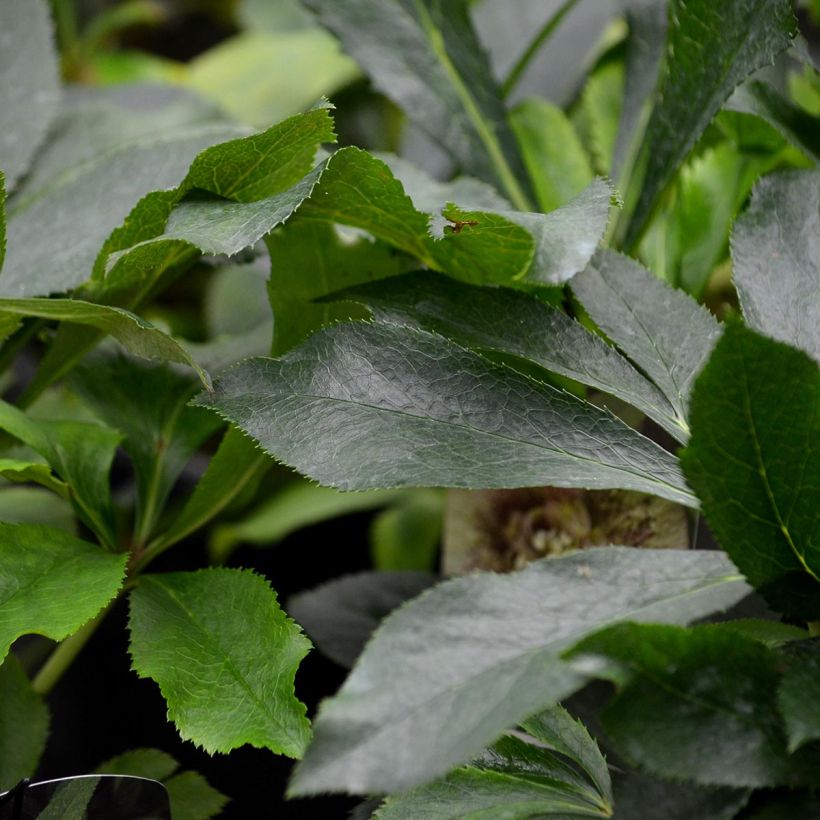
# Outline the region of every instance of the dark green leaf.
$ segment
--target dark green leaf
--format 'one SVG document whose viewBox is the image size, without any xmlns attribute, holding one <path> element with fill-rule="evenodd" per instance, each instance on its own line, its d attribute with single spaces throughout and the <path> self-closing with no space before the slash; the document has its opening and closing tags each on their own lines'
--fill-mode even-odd
<svg viewBox="0 0 820 820">
<path fill-rule="evenodd" d="M 786 724 L 790 752 L 794 751 L 810 741 L 820 739 L 820 711 L 817 707 L 820 702 L 820 641 L 816 638 L 810 641 L 791 644 L 786 649 L 784 654 L 788 660 L 788 665 L 777 693 L 777 702 Z"/>
<path fill-rule="evenodd" d="M 33 777 L 46 744 L 50 720 L 47 706 L 34 691 L 20 663 L 14 655 L 9 655 L 0 666 L 0 791 L 10 789 L 25 777 Z"/>
<path fill-rule="evenodd" d="M 229 802 L 229 798 L 222 794 L 209 784 L 205 777 L 194 771 L 183 771 L 168 779 L 165 783 L 169 796 L 174 820 L 209 820 L 220 815 L 221 811 Z"/>
<path fill-rule="evenodd" d="M 655 382 L 674 408 L 677 422 L 684 431 L 688 429 L 688 401 L 693 381 L 705 363 L 720 333 L 720 327 L 712 316 L 687 295 L 666 285 L 632 259 L 610 251 L 600 251 L 587 269 L 573 280 L 572 289 L 595 322 L 618 347 Z"/>
<path fill-rule="evenodd" d="M 4 659 L 14 639 L 33 632 L 59 641 L 74 632 L 97 614 L 117 593 L 123 580 L 126 556 L 107 553 L 99 547 L 52 528 L 36 525 L 0 523 L 0 657 Z"/>
<path fill-rule="evenodd" d="M 696 503 L 686 488 L 673 457 L 605 411 L 459 347 L 432 333 L 395 325 L 360 323 L 336 326 L 314 334 L 305 344 L 278 360 L 251 359 L 224 373 L 211 394 L 200 394 L 195 403 L 212 408 L 253 436 L 269 453 L 321 483 L 347 490 L 408 486 L 510 487 L 544 485 L 597 488 L 617 487 L 648 492 L 691 506 Z"/>
<path fill-rule="evenodd" d="M 689 783 L 675 783 L 654 779 L 646 775 L 637 773 L 629 773 L 614 777 L 613 785 L 615 808 L 614 820 L 704 820 L 732 820 L 748 800 L 748 790 L 732 789 L 725 787 L 708 788 Z"/>
<path fill-rule="evenodd" d="M 770 800 L 765 807 L 748 815 L 748 820 L 796 820 L 796 818 L 812 818 L 820 817 L 820 799 L 810 793 L 795 792 L 786 796 L 777 796 Z"/>
<path fill-rule="evenodd" d="M 495 184 L 519 210 L 530 210 L 529 186 L 501 98 L 500 90 L 494 80 L 485 54 L 472 28 L 467 3 L 462 0 L 326 0 L 307 0 L 306 5 L 317 13 L 320 22 L 338 36 L 346 49 L 370 76 L 375 86 L 402 107 L 410 119 L 440 144 L 467 173 Z"/>
<path fill-rule="evenodd" d="M 310 645 L 297 626 L 284 615 L 267 580 L 247 570 L 210 569 L 196 572 L 143 576 L 130 598 L 130 651 L 136 673 L 156 680 L 168 705 L 168 718 L 175 723 L 183 739 L 191 740 L 210 753 L 228 751 L 246 744 L 299 758 L 311 734 L 304 707 L 294 696 L 294 674 Z M 214 600 L 222 601 L 226 607 L 213 607 Z"/>
<path fill-rule="evenodd" d="M 266 240 L 271 262 L 268 294 L 274 318 L 273 353 L 279 355 L 297 345 L 316 329 L 341 319 L 364 318 L 364 313 L 350 304 L 316 303 L 312 301 L 341 288 L 395 275 L 408 270 L 413 264 L 411 258 L 397 252 L 385 244 L 375 242 L 365 237 L 343 238 L 333 223 L 296 220 L 269 235 Z"/>
<path fill-rule="evenodd" d="M 469 764 L 456 770 L 440 781 L 388 798 L 374 816 L 380 820 L 452 820 L 477 817 L 503 817 L 509 820 L 528 820 L 533 817 L 566 820 L 576 817 L 593 817 L 604 818 L 612 816 L 612 793 L 606 763 L 595 743 L 581 726 L 558 706 L 528 721 L 527 729 L 535 728 L 533 735 L 546 746 L 532 744 L 521 738 L 512 736 L 504 737 Z M 602 782 L 589 781 L 563 755 L 575 762 L 591 763 L 602 776 Z M 537 730 L 547 728 L 546 733 Z"/>
<path fill-rule="evenodd" d="M 732 238 L 733 276 L 746 322 L 756 330 L 801 349 L 820 361 L 820 299 L 817 292 L 820 279 L 820 171 L 791 171 L 765 177 L 756 185 L 749 208 L 736 222 Z"/>
<path fill-rule="evenodd" d="M 529 295 L 511 290 L 481 288 L 459 283 L 430 273 L 418 272 L 375 284 L 353 288 L 338 296 L 360 301 L 369 307 L 380 321 L 416 326 L 445 336 L 467 347 L 506 353 L 531 361 L 550 371 L 616 396 L 643 411 L 680 440 L 685 440 L 685 431 L 677 420 L 672 406 L 656 387 L 604 341 L 562 312 Z"/>
<path fill-rule="evenodd" d="M 647 116 L 646 108 L 656 84 L 660 67 L 662 62 L 667 30 L 667 3 L 663 0 L 625 0 L 626 19 L 629 27 L 625 65 L 624 89 L 616 142 L 614 147 L 611 171 L 613 179 L 618 183 L 627 180 Z"/>
<path fill-rule="evenodd" d="M 229 800 L 211 786 L 203 776 L 193 771 L 177 772 L 179 764 L 174 758 L 161 750 L 149 748 L 139 748 L 117 755 L 96 768 L 98 773 L 114 774 L 143 777 L 163 782 L 169 794 L 173 820 L 207 820 L 217 815 Z"/>
<path fill-rule="evenodd" d="M 610 547 L 592 549 L 534 563 L 522 571 L 506 575 L 476 574 L 441 584 L 387 618 L 372 639 L 340 693 L 323 705 L 316 723 L 316 738 L 291 782 L 295 795 L 331 791 L 392 792 L 430 781 L 476 753 L 507 729 L 579 688 L 586 679 L 559 659 L 560 654 L 587 634 L 624 619 L 684 623 L 732 605 L 749 591 L 726 557 L 716 552 L 658 551 Z"/>
<path fill-rule="evenodd" d="M 366 572 L 336 579 L 293 597 L 287 602 L 287 611 L 305 630 L 323 654 L 346 668 L 352 667 L 368 640 L 384 618 L 400 605 L 413 598 L 437 582 L 437 576 L 423 572 Z"/>
<path fill-rule="evenodd" d="M 163 365 L 146 365 L 121 355 L 94 355 L 72 373 L 72 384 L 103 422 L 119 430 L 123 435 L 122 444 L 133 464 L 137 487 L 137 520 L 135 526 L 135 536 L 142 544 L 152 532 L 173 486 L 191 456 L 218 426 L 202 412 L 186 406 L 196 388 L 195 381 Z"/>
<path fill-rule="evenodd" d="M 218 449 L 209 463 L 208 467 L 184 507 L 168 530 L 157 539 L 156 548 L 164 548 L 181 540 L 217 516 L 231 504 L 253 481 L 264 473 L 270 465 L 270 459 L 250 438 L 234 427 L 228 427 Z"/>
<path fill-rule="evenodd" d="M 7 176 L 9 189 L 14 189 L 16 181 L 24 175 L 56 112 L 59 98 L 59 68 L 54 46 L 49 6 L 46 0 L 4 0 L 0 10 L 0 29 L 2 36 L 0 47 L 0 143 L 0 164 Z"/>
<path fill-rule="evenodd" d="M 628 248 L 639 238 L 659 198 L 694 145 L 736 86 L 756 70 L 771 63 L 777 55 L 788 47 L 796 32 L 796 24 L 789 0 L 723 0 L 717 4 L 709 0 L 672 0 L 665 66 L 660 83 L 658 98 L 645 134 L 639 160 L 645 172 L 634 177 L 627 196 L 627 211 L 623 214 L 629 221 L 625 244 Z"/>
<path fill-rule="evenodd" d="M 617 694 L 602 714 L 604 728 L 620 752 L 641 768 L 660 777 L 739 788 L 813 783 L 820 758 L 820 748 L 803 755 L 788 755 L 785 736 L 772 694 L 777 688 L 780 676 L 778 654 L 756 641 L 741 636 L 737 631 L 714 626 L 691 628 L 642 624 L 619 624 L 582 640 L 568 656 L 587 673 L 612 678 L 619 686 Z"/>
<path fill-rule="evenodd" d="M 820 571 L 820 547 L 817 511 L 820 507 L 820 373 L 817 366 L 806 354 L 737 325 L 729 325 L 696 384 L 692 401 L 692 441 L 682 456 L 687 479 L 702 501 L 704 512 L 715 535 L 744 574 L 778 608 L 820 614 L 818 575 Z"/>
</svg>

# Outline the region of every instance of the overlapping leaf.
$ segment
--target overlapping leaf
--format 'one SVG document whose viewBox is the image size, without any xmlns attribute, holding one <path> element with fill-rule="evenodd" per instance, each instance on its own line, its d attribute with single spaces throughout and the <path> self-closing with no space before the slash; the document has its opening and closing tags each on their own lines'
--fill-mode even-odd
<svg viewBox="0 0 820 820">
<path fill-rule="evenodd" d="M 687 479 L 700 498 L 707 519 L 718 540 L 744 574 L 778 608 L 816 619 L 820 613 L 820 530 L 816 513 L 820 505 L 820 369 L 806 354 L 735 324 L 728 327 L 695 385 L 692 402 L 692 439 L 682 458 Z"/>
<path fill-rule="evenodd" d="M 440 334 L 468 347 L 511 354 L 533 362 L 548 370 L 619 397 L 644 412 L 678 438 L 686 436 L 670 403 L 663 394 L 624 358 L 597 336 L 588 331 L 561 311 L 546 304 L 534 296 L 511 290 L 474 287 L 427 273 L 416 273 L 346 290 L 338 298 L 354 299 L 368 306 L 378 320 L 415 326 Z"/>
<path fill-rule="evenodd" d="M 625 243 L 627 247 L 637 242 L 659 198 L 694 145 L 735 87 L 757 69 L 773 62 L 775 56 L 787 48 L 796 32 L 796 23 L 788 0 L 724 0 L 717 4 L 710 0 L 672 0 L 666 60 L 659 88 L 659 96 L 647 127 L 639 159 L 644 172 L 636 175 L 627 195 L 627 209 L 623 215 L 629 220 Z"/>
<path fill-rule="evenodd" d="M 0 401 L 0 427 L 42 456 L 67 486 L 68 493 L 81 518 L 108 548 L 114 549 L 117 544 L 109 478 L 113 457 L 122 437 L 119 433 L 101 425 L 79 421 L 33 420 L 13 405 Z M 42 483 L 51 484 L 51 480 L 44 477 Z M 57 485 L 52 489 L 63 489 Z"/>
<path fill-rule="evenodd" d="M 535 745 L 519 737 L 507 735 L 467 765 L 455 770 L 442 780 L 389 798 L 374 816 L 380 820 L 414 820 L 418 818 L 438 818 L 444 820 L 502 813 L 508 820 L 524 820 L 536 816 L 546 818 L 587 817 L 612 817 L 611 784 L 606 762 L 594 741 L 582 726 L 560 707 L 555 707 L 526 721 L 524 728 L 540 745 Z"/>
<path fill-rule="evenodd" d="M 321 23 L 339 37 L 345 48 L 368 74 L 376 87 L 400 105 L 411 120 L 440 144 L 467 173 L 493 183 L 520 210 L 531 210 L 529 185 L 501 99 L 500 90 L 494 80 L 485 54 L 472 27 L 467 3 L 462 0 L 323 0 L 308 0 L 307 5 L 316 12 Z"/>
<path fill-rule="evenodd" d="M 315 724 L 316 736 L 292 782 L 291 791 L 296 794 L 336 791 L 391 793 L 434 779 L 475 754 L 509 728 L 578 688 L 586 678 L 560 661 L 560 655 L 587 634 L 624 619 L 682 624 L 734 604 L 749 590 L 725 556 L 712 552 L 634 550 L 613 547 L 584 550 L 564 557 L 538 561 L 522 571 L 506 575 L 476 574 L 441 584 L 387 618 L 370 643 L 339 694 L 323 705 Z"/>
<path fill-rule="evenodd" d="M 720 785 L 738 788 L 780 785 L 809 785 L 816 781 L 816 769 L 820 759 L 820 746 L 792 756 L 787 751 L 785 735 L 772 694 L 779 684 L 780 666 L 776 653 L 759 642 L 718 626 L 685 629 L 671 626 L 620 624 L 585 639 L 573 649 L 571 657 L 581 656 L 583 668 L 593 670 L 596 658 L 604 659 L 597 674 L 614 679 L 619 685 L 618 693 L 602 714 L 606 732 L 626 758 L 660 777 L 689 780 L 705 785 Z"/>
<path fill-rule="evenodd" d="M 28 524 L 15 525 L 0 523 L 0 658 L 5 658 L 12 643 L 20 636 L 31 633 L 44 635 L 55 640 L 61 640 L 74 632 L 98 613 L 117 593 L 123 580 L 126 556 L 107 553 L 97 546 L 50 527 Z"/>
<path fill-rule="evenodd" d="M 705 363 L 720 333 L 720 327 L 711 315 L 689 297 L 663 283 L 633 260 L 610 251 L 600 251 L 583 273 L 572 281 L 573 291 L 594 320 L 613 342 L 654 381 L 674 408 L 677 423 L 685 432 L 688 428 L 688 400 L 694 379 Z"/>
<path fill-rule="evenodd" d="M 319 332 L 281 359 L 251 359 L 226 372 L 217 382 L 213 393 L 199 395 L 195 402 L 215 410 L 254 437 L 268 452 L 318 481 L 344 490 L 407 486 L 510 487 L 545 485 L 596 488 L 616 487 L 646 491 L 693 507 L 696 503 L 686 487 L 673 457 L 607 412 L 468 351 L 436 335 L 413 328 L 384 324 L 361 323 L 335 326 Z"/>
</svg>

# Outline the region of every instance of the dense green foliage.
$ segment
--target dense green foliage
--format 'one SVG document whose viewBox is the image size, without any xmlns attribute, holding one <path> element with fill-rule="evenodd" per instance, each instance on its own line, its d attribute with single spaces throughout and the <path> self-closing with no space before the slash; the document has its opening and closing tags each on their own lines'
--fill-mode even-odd
<svg viewBox="0 0 820 820">
<path fill-rule="evenodd" d="M 61 65 L 46 0 L 9 0 L 0 5 L 0 363 L 5 397 L 0 410 L 0 791 L 35 773 L 50 731 L 46 697 L 113 606 L 127 599 L 130 662 L 137 676 L 155 681 L 179 735 L 212 755 L 250 745 L 296 759 L 289 797 L 338 792 L 369 798 L 359 812 L 379 819 L 673 817 L 719 820 L 815 816 L 820 770 L 820 82 L 789 0 L 624 0 L 619 4 L 529 2 L 503 29 L 497 0 L 248 0 L 234 8 L 241 31 L 187 65 L 103 45 L 129 14 L 150 13 L 138 2 L 103 11 L 80 37 L 65 29 L 66 4 L 56 3 Z M 273 545 L 301 527 L 356 511 L 376 511 L 371 530 L 373 571 L 335 579 L 282 605 L 267 580 L 249 568 L 222 567 L 238 544 Z M 162 750 L 124 750 L 98 770 L 149 776 L 166 783 L 176 820 L 208 820 L 228 799 Z M 312 644 L 352 672 L 340 691 L 309 717 L 295 675 Z M 195 571 L 157 571 L 153 561 L 182 542 L 207 544 L 210 565 Z M 365 148 L 350 144 L 347 112 L 325 98 L 353 83 L 364 96 Z M 445 552 L 458 542 L 473 573 L 445 580 L 434 574 L 442 530 Z M 550 66 L 572 82 L 538 97 L 536 73 Z M 478 557 L 486 542 L 490 552 L 514 551 L 501 574 Z M 461 494 L 485 490 L 468 527 Z M 696 550 L 701 515 L 718 546 Z M 578 52 L 572 62 L 558 40 L 562 31 Z M 537 504 L 525 488 L 554 488 Z M 63 77 L 98 84 L 59 87 Z"/>
</svg>

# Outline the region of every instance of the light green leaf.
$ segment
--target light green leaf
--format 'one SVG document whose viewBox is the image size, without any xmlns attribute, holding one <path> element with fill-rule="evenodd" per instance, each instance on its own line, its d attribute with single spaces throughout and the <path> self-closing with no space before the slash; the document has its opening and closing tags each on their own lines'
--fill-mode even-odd
<svg viewBox="0 0 820 820">
<path fill-rule="evenodd" d="M 71 534 L 75 534 L 76 528 L 74 512 L 69 502 L 61 498 L 56 498 L 53 493 L 38 487 L 3 487 L 0 491 L 0 520 L 9 523 L 19 523 L 40 524 L 59 529 Z"/>
<path fill-rule="evenodd" d="M 641 624 L 619 624 L 582 640 L 569 655 L 579 667 L 600 677 L 611 677 L 618 685 L 617 694 L 602 713 L 604 729 L 619 751 L 641 768 L 660 777 L 689 780 L 701 784 L 740 788 L 808 784 L 815 782 L 820 749 L 790 756 L 773 696 L 781 676 L 776 652 L 732 629 L 710 626 L 690 628 Z"/>
<path fill-rule="evenodd" d="M 752 80 L 739 87 L 726 105 L 730 110 L 750 114 L 758 117 L 771 125 L 794 145 L 815 161 L 820 161 L 820 118 L 809 113 L 783 96 L 770 84 L 757 80 Z"/>
<path fill-rule="evenodd" d="M 176 543 L 203 526 L 224 511 L 238 496 L 270 467 L 271 462 L 267 454 L 258 448 L 254 441 L 234 427 L 228 427 L 218 449 L 185 505 L 170 527 L 156 539 L 154 547 L 159 550 Z"/>
<path fill-rule="evenodd" d="M 489 64 L 471 24 L 468 6 L 463 0 L 335 0 L 307 0 L 306 5 L 317 13 L 320 22 L 338 36 L 345 48 L 368 74 L 376 87 L 402 107 L 410 119 L 445 149 L 466 173 L 494 184 L 520 210 L 531 210 L 529 185 L 503 105 L 500 90 L 493 78 Z"/>
<path fill-rule="evenodd" d="M 506 730 L 579 688 L 586 678 L 562 662 L 559 655 L 589 633 L 624 619 L 682 624 L 732 605 L 749 591 L 726 557 L 716 552 L 638 550 L 610 547 L 584 550 L 563 557 L 538 561 L 520 572 L 508 574 L 475 574 L 441 584 L 385 619 L 340 692 L 324 704 L 315 723 L 316 737 L 290 783 L 293 795 L 333 791 L 390 793 L 432 780 L 471 756 Z"/>
<path fill-rule="evenodd" d="M 156 680 L 168 705 L 168 718 L 175 723 L 183 739 L 191 740 L 209 753 L 226 752 L 246 744 L 294 757 L 300 757 L 311 733 L 304 706 L 294 696 L 294 674 L 311 645 L 278 606 L 275 594 L 265 579 L 247 570 L 209 569 L 196 572 L 143 576 L 130 598 L 130 652 L 136 674 Z M 213 607 L 215 599 L 228 603 L 229 609 Z M 187 662 L 179 664 L 181 654 Z"/>
<path fill-rule="evenodd" d="M 216 561 L 224 560 L 238 544 L 243 543 L 259 546 L 273 546 L 295 531 L 342 515 L 373 510 L 387 505 L 403 497 L 406 491 L 384 490 L 349 493 L 300 481 L 286 487 L 248 515 L 238 521 L 216 527 L 213 533 L 210 546 L 212 556 Z"/>
<path fill-rule="evenodd" d="M 418 490 L 408 494 L 407 498 L 396 503 L 381 512 L 374 518 L 370 528 L 370 549 L 374 568 L 389 571 L 431 571 L 436 567 L 441 536 L 444 507 L 444 496 L 440 491 Z"/>
<path fill-rule="evenodd" d="M 612 169 L 613 159 L 621 114 L 621 101 L 624 85 L 624 68 L 620 62 L 605 61 L 590 76 L 582 93 L 579 107 L 574 116 L 576 128 L 584 141 L 593 160 L 594 169 L 599 173 L 609 175 Z"/>
<path fill-rule="evenodd" d="M 737 325 L 728 326 L 695 386 L 692 402 L 692 441 L 681 457 L 688 481 L 702 501 L 704 514 L 718 540 L 750 582 L 780 611 L 804 612 L 809 619 L 820 617 L 820 529 L 816 513 L 820 506 L 820 369 L 806 354 Z"/>
<path fill-rule="evenodd" d="M 701 135 L 736 86 L 756 70 L 773 62 L 775 57 L 788 47 L 796 32 L 796 23 L 789 0 L 723 0 L 719 4 L 708 0 L 672 0 L 665 64 L 659 86 L 658 97 L 645 134 L 638 161 L 643 172 L 634 175 L 627 192 L 624 222 L 629 219 L 624 245 L 629 248 L 638 240 L 658 200 Z"/>
<path fill-rule="evenodd" d="M 777 692 L 777 703 L 786 725 L 789 752 L 793 752 L 808 742 L 820 740 L 820 713 L 816 707 L 820 700 L 820 642 L 816 638 L 810 641 L 797 642 L 786 647 L 784 652 L 788 665 Z"/>
<path fill-rule="evenodd" d="M 24 778 L 33 776 L 46 745 L 50 720 L 48 709 L 41 697 L 34 692 L 24 670 L 15 656 L 10 654 L 0 665 L 0 791 L 9 790 Z"/>
<path fill-rule="evenodd" d="M 179 763 L 169 754 L 158 749 L 150 748 L 137 748 L 125 752 L 108 759 L 97 767 L 95 774 L 121 775 L 147 778 L 162 782 L 172 775 L 179 767 Z"/>
<path fill-rule="evenodd" d="M 110 471 L 116 449 L 120 442 L 120 434 L 106 427 L 91 423 L 72 421 L 33 420 L 13 405 L 0 401 L 0 428 L 30 447 L 42 457 L 68 486 L 70 497 L 81 518 L 108 548 L 113 549 L 117 546 L 109 480 Z"/>
<path fill-rule="evenodd" d="M 186 406 L 196 388 L 195 381 L 163 365 L 145 365 L 120 354 L 108 355 L 93 355 L 72 372 L 71 384 L 101 420 L 123 434 L 122 445 L 132 461 L 137 485 L 137 518 L 133 535 L 143 544 L 154 529 L 174 484 L 191 456 L 219 426 L 197 409 Z"/>
<path fill-rule="evenodd" d="M 45 0 L 4 0 L 0 10 L 0 119 L 0 165 L 7 175 L 9 188 L 13 190 L 18 179 L 24 175 L 56 112 L 59 99 L 59 67 L 54 45 L 49 6 Z"/>
<path fill-rule="evenodd" d="M 536 739 L 548 745 L 534 745 L 519 737 L 504 737 L 469 764 L 456 770 L 440 781 L 388 798 L 374 816 L 380 820 L 454 820 L 461 818 L 502 816 L 511 820 L 528 820 L 533 817 L 562 820 L 572 817 L 588 817 L 607 818 L 612 816 L 612 793 L 606 763 L 592 738 L 562 708 L 556 707 L 532 719 L 527 728 L 548 728 L 545 738 L 534 732 Z M 591 782 L 562 755 L 575 762 L 575 753 L 580 753 L 586 762 L 594 761 L 595 769 L 605 777 L 601 783 Z"/>
<path fill-rule="evenodd" d="M 62 531 L 38 525 L 0 523 L 0 658 L 5 658 L 11 644 L 20 636 L 31 633 L 41 634 L 58 641 L 73 633 L 91 619 L 117 594 L 124 576 L 126 556 L 107 553 L 97 546 L 78 539 Z"/>
<path fill-rule="evenodd" d="M 705 363 L 720 333 L 720 327 L 708 311 L 685 294 L 666 285 L 635 261 L 611 251 L 600 251 L 583 273 L 573 279 L 572 289 L 592 318 L 609 338 L 654 381 L 674 408 L 677 422 L 685 431 L 687 427 L 689 393 L 696 376 Z"/>
<path fill-rule="evenodd" d="M 381 621 L 396 608 L 417 596 L 436 583 L 438 577 L 426 572 L 406 572 L 366 572 L 339 577 L 293 597 L 287 602 L 287 611 L 305 630 L 322 653 L 346 669 L 352 667 Z"/>
<path fill-rule="evenodd" d="M 68 497 L 68 489 L 65 483 L 54 475 L 49 465 L 37 462 L 6 458 L 0 458 L 0 477 L 15 483 L 37 483 L 63 497 Z"/>
<path fill-rule="evenodd" d="M 525 164 L 535 189 L 540 210 L 547 212 L 566 204 L 579 194 L 593 180 L 593 173 L 586 153 L 570 121 L 559 107 L 540 99 L 527 99 L 511 112 L 511 124 L 519 143 Z"/>
<path fill-rule="evenodd" d="M 189 366 L 196 372 L 205 387 L 210 386 L 210 378 L 179 343 L 147 321 L 124 309 L 71 299 L 0 299 L 0 314 L 24 317 L 32 316 L 91 327 L 114 337 L 130 352 L 143 358 L 182 364 Z"/>
<path fill-rule="evenodd" d="M 98 251 L 108 235 L 122 222 L 136 202 L 148 192 L 176 185 L 183 177 L 192 159 L 204 148 L 237 134 L 237 129 L 223 126 L 201 126 L 121 147 L 75 166 L 39 191 L 22 194 L 9 208 L 8 245 L 5 265 L 0 281 L 0 295 L 17 298 L 64 292 L 73 289 L 90 278 Z"/>
<path fill-rule="evenodd" d="M 304 109 L 323 96 L 330 96 L 360 76 L 355 63 L 341 52 L 339 44 L 326 32 L 316 26 L 299 30 L 246 31 L 222 41 L 197 57 L 186 66 L 183 79 L 187 85 L 219 103 L 223 109 L 238 120 L 261 128 Z"/>
<path fill-rule="evenodd" d="M 736 221 L 732 239 L 733 277 L 745 318 L 749 325 L 762 333 L 799 348 L 820 361 L 820 171 L 791 171 L 765 177 L 756 185 L 749 209 Z"/>
<path fill-rule="evenodd" d="M 318 146 L 336 141 L 336 137 L 330 112 L 332 106 L 324 100 L 319 106 L 303 114 L 298 114 L 274 125 L 261 133 L 242 137 L 211 147 L 201 152 L 193 161 L 182 185 L 183 190 L 199 189 L 239 202 L 254 202 L 284 191 L 296 183 L 314 167 Z"/>
<path fill-rule="evenodd" d="M 384 282 L 352 288 L 339 294 L 339 298 L 354 299 L 365 304 L 379 321 L 410 325 L 443 335 L 467 347 L 510 354 L 532 362 L 548 370 L 618 397 L 644 412 L 680 440 L 685 440 L 685 431 L 681 426 L 670 403 L 651 382 L 598 336 L 588 331 L 561 311 L 530 295 L 507 289 L 474 287 L 428 273 L 419 272 Z"/>
<path fill-rule="evenodd" d="M 682 288 L 696 298 L 700 297 L 716 267 L 727 257 L 729 233 L 732 221 L 747 198 L 756 178 L 771 165 L 771 159 L 766 156 L 745 156 L 731 143 L 723 142 L 695 157 L 681 169 L 674 199 L 658 211 L 642 241 L 640 250 L 650 269 L 671 284 Z"/>
<path fill-rule="evenodd" d="M 200 394 L 195 403 L 212 408 L 250 434 L 271 454 L 323 484 L 348 490 L 408 486 L 512 487 L 545 485 L 596 488 L 617 487 L 649 492 L 693 507 L 696 502 L 685 486 L 674 457 L 603 410 L 468 351 L 436 335 L 413 328 L 382 324 L 359 323 L 335 326 L 314 334 L 305 344 L 279 359 L 251 359 L 226 372 L 218 381 L 213 394 Z"/>
</svg>

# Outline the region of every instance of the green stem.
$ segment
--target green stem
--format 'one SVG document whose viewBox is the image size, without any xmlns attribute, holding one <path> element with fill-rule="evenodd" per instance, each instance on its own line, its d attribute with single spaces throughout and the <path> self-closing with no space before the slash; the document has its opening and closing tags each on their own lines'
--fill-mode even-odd
<svg viewBox="0 0 820 820">
<path fill-rule="evenodd" d="M 502 94 L 505 99 L 509 97 L 528 67 L 531 61 L 542 47 L 550 38 L 564 18 L 575 5 L 578 0 L 566 0 L 563 4 L 544 25 L 512 68 L 502 86 Z"/>
<path fill-rule="evenodd" d="M 814 621 L 807 624 L 808 630 L 810 637 L 820 637 L 820 621 Z"/>
<path fill-rule="evenodd" d="M 32 688 L 37 694 L 45 695 L 50 692 L 83 648 L 107 615 L 114 604 L 113 600 L 94 618 L 72 635 L 60 643 L 32 680 Z"/>
</svg>

